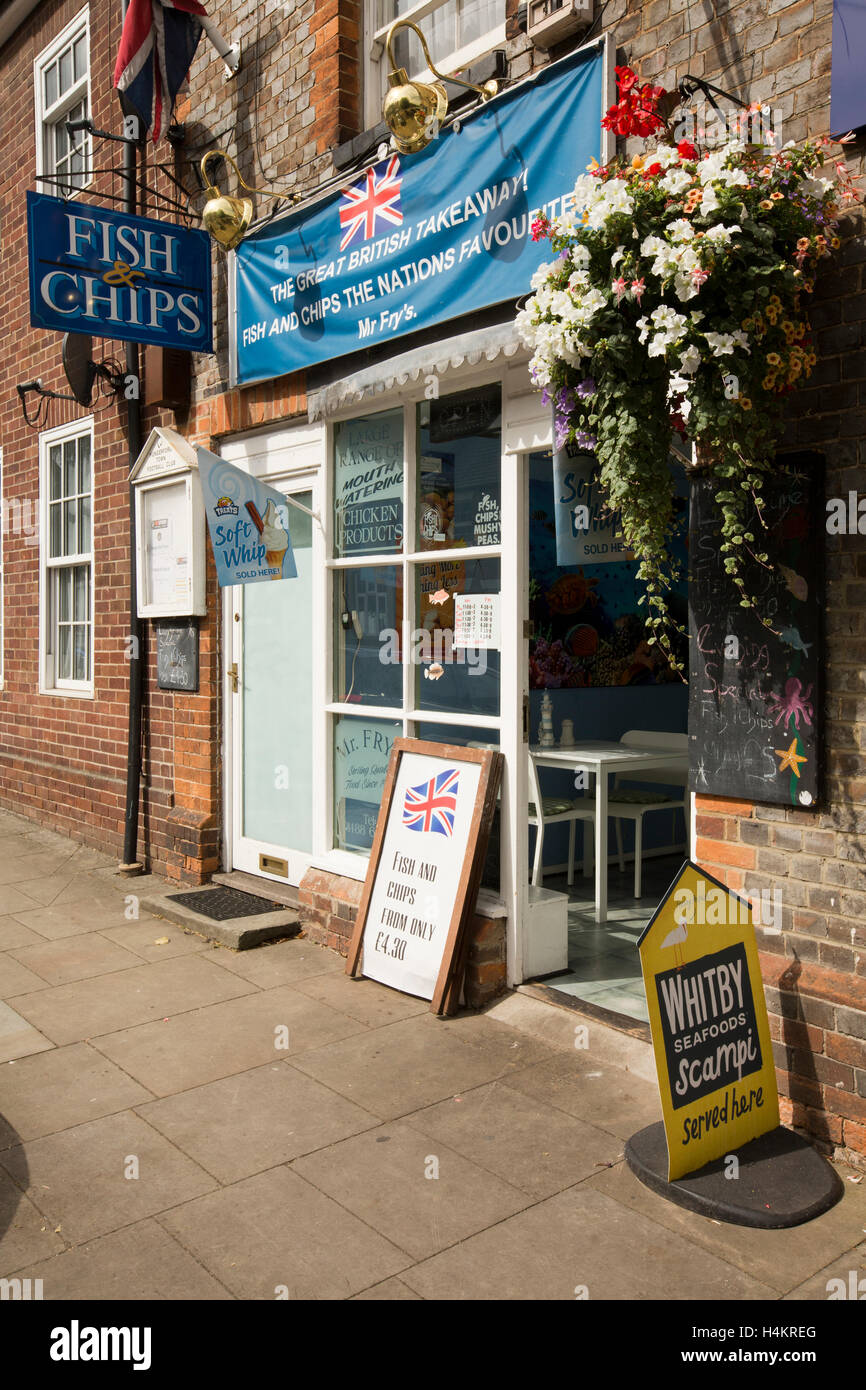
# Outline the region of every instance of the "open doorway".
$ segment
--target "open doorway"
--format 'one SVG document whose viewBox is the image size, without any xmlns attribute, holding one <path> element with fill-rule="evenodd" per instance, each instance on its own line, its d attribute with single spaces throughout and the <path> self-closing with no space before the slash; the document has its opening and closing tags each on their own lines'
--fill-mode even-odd
<svg viewBox="0 0 866 1390">
<path fill-rule="evenodd" d="M 592 460 L 577 455 L 566 465 L 541 450 L 528 459 L 529 564 L 527 600 L 531 626 L 529 649 L 529 899 L 558 922 L 557 954 L 528 952 L 532 974 L 563 995 L 632 1021 L 647 1022 L 647 1013 L 637 948 L 637 940 L 686 855 L 689 821 L 687 730 L 688 687 L 667 663 L 660 648 L 647 644 L 637 565 L 623 545 L 617 519 L 601 510 L 592 480 Z M 683 571 L 669 605 L 682 627 L 687 627 L 687 483 L 682 465 L 672 456 L 677 504 L 673 553 Z M 576 506 L 584 507 L 581 525 L 570 525 Z M 567 921 L 567 950 L 561 950 L 563 910 Z M 686 657 L 685 639 L 677 656 Z"/>
</svg>

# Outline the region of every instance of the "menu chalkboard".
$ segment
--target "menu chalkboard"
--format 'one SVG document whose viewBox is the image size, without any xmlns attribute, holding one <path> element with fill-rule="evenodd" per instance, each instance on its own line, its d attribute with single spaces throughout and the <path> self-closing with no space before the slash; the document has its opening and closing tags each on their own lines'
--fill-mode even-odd
<svg viewBox="0 0 866 1390">
<path fill-rule="evenodd" d="M 750 559 L 743 568 L 748 592 L 756 596 L 759 611 L 772 627 L 765 627 L 753 610 L 740 607 L 738 595 L 724 567 L 715 494 L 721 485 L 710 475 L 692 480 L 689 537 L 690 681 L 689 711 L 690 785 L 693 792 L 815 809 L 820 797 L 822 765 L 823 571 L 825 509 L 822 456 L 811 452 L 782 456 L 762 487 L 767 533 L 756 532 L 756 550 L 767 552 L 771 568 Z"/>
<path fill-rule="evenodd" d="M 197 692 L 199 683 L 199 661 L 198 622 L 194 619 L 181 622 L 161 622 L 157 624 L 157 667 L 158 689 Z"/>
</svg>

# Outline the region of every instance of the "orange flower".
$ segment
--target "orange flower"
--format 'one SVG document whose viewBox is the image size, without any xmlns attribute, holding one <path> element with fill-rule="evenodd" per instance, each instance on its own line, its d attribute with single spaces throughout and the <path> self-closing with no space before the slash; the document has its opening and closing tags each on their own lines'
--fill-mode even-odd
<svg viewBox="0 0 866 1390">
<path fill-rule="evenodd" d="M 775 201 L 782 200 L 785 196 L 779 191 L 775 191 L 770 194 L 770 198 Z"/>
</svg>

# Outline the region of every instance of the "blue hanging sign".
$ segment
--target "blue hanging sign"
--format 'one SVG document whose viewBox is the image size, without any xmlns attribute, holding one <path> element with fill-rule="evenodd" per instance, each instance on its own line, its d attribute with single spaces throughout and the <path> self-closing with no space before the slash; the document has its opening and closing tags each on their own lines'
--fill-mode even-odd
<svg viewBox="0 0 866 1390">
<path fill-rule="evenodd" d="M 389 156 L 322 201 L 247 236 L 235 253 L 237 381 L 245 383 L 271 378 L 407 334 L 528 292 L 533 271 L 550 255 L 548 243 L 531 240 L 532 213 L 541 208 L 551 217 L 573 208 L 573 185 L 592 158 L 600 159 L 602 106 L 605 93 L 603 48 L 594 47 L 541 70 L 536 79 L 506 92 L 450 127 L 418 154 Z"/>
<path fill-rule="evenodd" d="M 203 352 L 212 352 L 211 264 L 209 236 L 203 231 L 27 191 L 28 242 L 31 325 L 42 328 Z"/>
<path fill-rule="evenodd" d="M 216 565 L 218 584 L 222 586 L 298 577 L 289 533 L 288 504 L 284 495 L 254 477 L 199 446 L 197 457 L 206 517 Z"/>
<path fill-rule="evenodd" d="M 583 452 L 575 445 L 567 444 L 553 454 L 554 508 L 557 565 L 566 566 L 631 561 L 634 557 L 624 541 L 620 511 L 611 511 L 603 504 L 598 486 L 594 478 L 595 458 Z"/>
</svg>

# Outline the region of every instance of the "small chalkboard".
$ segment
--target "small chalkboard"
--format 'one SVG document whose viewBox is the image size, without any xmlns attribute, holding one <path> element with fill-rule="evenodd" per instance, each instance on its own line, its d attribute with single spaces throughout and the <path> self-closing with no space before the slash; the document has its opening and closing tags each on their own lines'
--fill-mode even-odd
<svg viewBox="0 0 866 1390">
<path fill-rule="evenodd" d="M 186 621 L 166 621 L 157 623 L 157 676 L 159 689 L 196 692 L 199 685 L 199 632 L 197 620 L 193 618 Z"/>
<path fill-rule="evenodd" d="M 696 792 L 814 810 L 820 800 L 822 771 L 823 571 L 825 509 L 822 456 L 811 452 L 782 456 L 762 487 L 767 533 L 756 532 L 756 550 L 767 552 L 772 569 L 751 560 L 744 572 L 747 586 L 774 630 L 767 629 L 751 610 L 740 607 L 738 595 L 724 568 L 715 494 L 722 485 L 710 475 L 692 480 L 689 536 L 690 680 L 689 717 L 691 789 Z"/>
</svg>

